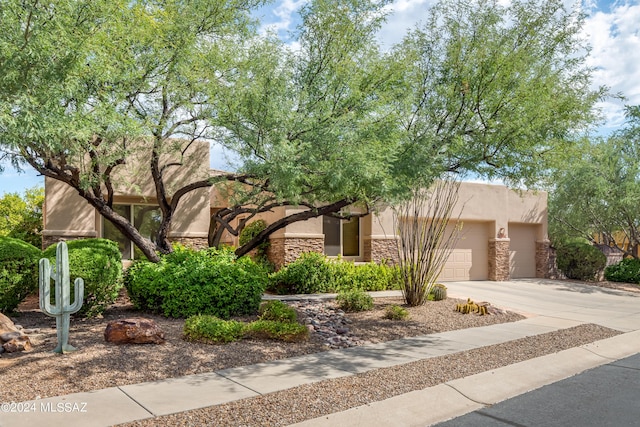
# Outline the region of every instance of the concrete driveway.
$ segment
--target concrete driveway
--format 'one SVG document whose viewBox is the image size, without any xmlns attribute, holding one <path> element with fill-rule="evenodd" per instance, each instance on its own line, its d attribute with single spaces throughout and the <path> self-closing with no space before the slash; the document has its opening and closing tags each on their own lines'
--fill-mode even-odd
<svg viewBox="0 0 640 427">
<path fill-rule="evenodd" d="M 504 282 L 481 281 L 451 282 L 446 283 L 449 296 L 459 298 L 470 298 L 475 301 L 487 301 L 495 306 L 518 312 L 527 316 L 543 316 L 574 321 L 582 323 L 592 323 L 626 332 L 640 330 L 640 293 L 634 293 L 588 285 L 577 282 L 537 279 L 518 279 Z"/>
</svg>

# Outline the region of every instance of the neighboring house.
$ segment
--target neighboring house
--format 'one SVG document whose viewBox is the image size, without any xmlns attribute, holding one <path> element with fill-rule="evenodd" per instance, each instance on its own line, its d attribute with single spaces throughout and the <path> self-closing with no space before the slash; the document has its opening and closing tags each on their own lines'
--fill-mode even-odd
<svg viewBox="0 0 640 427">
<path fill-rule="evenodd" d="M 459 195 L 459 205 L 454 215 L 463 221 L 462 237 L 449 258 L 439 280 L 444 281 L 469 280 L 506 280 L 510 278 L 547 277 L 549 269 L 549 242 L 547 236 L 547 195 L 543 192 L 516 192 L 503 186 L 474 183 L 462 183 Z M 321 217 L 291 224 L 270 236 L 269 258 L 278 266 L 291 262 L 304 252 L 313 251 L 354 261 L 380 261 L 397 259 L 392 210 L 388 208 L 376 214 L 344 221 L 329 217 Z M 71 188 L 60 182 L 46 178 L 45 183 L 43 246 L 62 240 L 93 237 L 105 237 L 118 242 L 124 259 L 134 259 L 142 256 L 138 250 L 107 221 L 103 220 L 92 207 Z M 224 207 L 224 198 L 214 189 L 202 189 L 194 192 L 181 201 L 169 234 L 169 240 L 196 247 L 206 247 L 210 216 L 217 209 Z M 154 202 L 152 188 L 148 185 L 131 185 L 134 180 L 123 178 L 113 206 L 133 221 L 134 225 L 146 235 L 151 236 L 158 223 L 159 211 Z M 209 159 L 207 147 L 200 147 L 203 151 L 197 156 L 198 164 L 187 167 L 190 181 L 195 173 L 216 173 L 208 170 Z M 282 207 L 260 217 L 268 222 L 299 210 L 292 207 Z M 237 239 L 228 234 L 223 240 L 229 244 L 237 244 Z M 174 178 L 177 186 L 184 178 L 184 174 L 176 173 Z"/>
</svg>

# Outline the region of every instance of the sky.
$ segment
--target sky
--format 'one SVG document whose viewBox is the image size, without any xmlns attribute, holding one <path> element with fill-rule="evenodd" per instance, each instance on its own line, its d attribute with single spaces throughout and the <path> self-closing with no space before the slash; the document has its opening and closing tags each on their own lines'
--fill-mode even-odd
<svg viewBox="0 0 640 427">
<path fill-rule="evenodd" d="M 595 86 L 607 86 L 612 94 L 621 94 L 627 99 L 608 98 L 598 104 L 605 118 L 605 122 L 598 130 L 599 134 L 605 135 L 620 127 L 624 122 L 623 105 L 640 105 L 640 0 L 623 1 L 615 0 L 583 0 L 584 11 L 588 14 L 583 34 L 592 48 L 587 64 L 595 69 L 593 82 Z M 406 32 L 422 22 L 430 5 L 435 0 L 394 0 L 388 7 L 391 13 L 379 34 L 379 41 L 383 47 L 389 47 L 400 41 Z M 288 41 L 290 33 L 299 22 L 296 11 L 308 0 L 277 0 L 255 12 L 262 24 L 261 31 L 274 30 L 283 40 Z M 20 173 L 7 165 L 4 172 L 0 174 L 0 197 L 9 192 L 21 193 L 27 188 L 43 185 L 44 179 L 31 169 Z M 228 169 L 226 156 L 220 152 L 220 147 L 212 147 L 212 168 L 221 169 Z M 567 0 L 570 7 L 573 1 Z"/>
</svg>

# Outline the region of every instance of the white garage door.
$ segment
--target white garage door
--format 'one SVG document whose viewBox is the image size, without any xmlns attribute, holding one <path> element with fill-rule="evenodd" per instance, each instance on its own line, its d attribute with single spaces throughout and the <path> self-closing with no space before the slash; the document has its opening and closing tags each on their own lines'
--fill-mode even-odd
<svg viewBox="0 0 640 427">
<path fill-rule="evenodd" d="M 514 224 L 510 223 L 508 226 L 508 233 L 510 240 L 510 274 L 511 278 L 536 278 L 536 246 L 537 226 L 533 225 L 519 224 Z"/>
<path fill-rule="evenodd" d="M 455 248 L 449 257 L 438 281 L 486 280 L 488 279 L 488 232 L 489 228 L 487 223 L 476 223 L 464 222 L 462 232 L 462 236 Z"/>
</svg>

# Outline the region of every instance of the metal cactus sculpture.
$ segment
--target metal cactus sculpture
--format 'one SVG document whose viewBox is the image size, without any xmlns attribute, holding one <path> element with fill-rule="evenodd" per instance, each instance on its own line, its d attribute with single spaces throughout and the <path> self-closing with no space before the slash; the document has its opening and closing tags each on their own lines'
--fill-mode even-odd
<svg viewBox="0 0 640 427">
<path fill-rule="evenodd" d="M 57 353 L 69 353 L 77 349 L 68 344 L 70 323 L 70 315 L 77 312 L 82 307 L 84 294 L 84 282 L 82 278 L 77 278 L 74 282 L 74 301 L 72 305 L 70 302 L 70 279 L 67 243 L 63 242 L 58 242 L 56 249 L 56 263 L 55 270 L 52 270 L 49 260 L 45 258 L 39 260 L 39 285 L 40 307 L 45 314 L 56 318 L 57 339 L 58 343 L 56 348 L 53 351 Z M 55 304 L 51 305 L 51 292 L 50 279 L 53 279 L 55 283 L 54 294 Z"/>
</svg>

